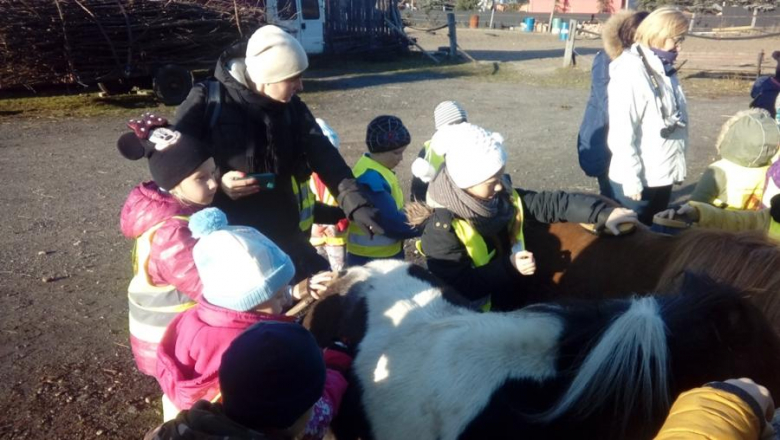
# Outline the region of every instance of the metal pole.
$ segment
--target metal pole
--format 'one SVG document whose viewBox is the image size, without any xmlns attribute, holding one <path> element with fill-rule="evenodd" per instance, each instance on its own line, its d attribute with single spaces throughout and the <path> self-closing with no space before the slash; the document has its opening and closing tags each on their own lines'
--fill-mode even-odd
<svg viewBox="0 0 780 440">
<path fill-rule="evenodd" d="M 489 29 L 493 29 L 494 17 L 495 10 L 496 8 L 495 4 L 495 0 L 492 1 L 491 12 L 490 21 L 489 25 Z"/>
<path fill-rule="evenodd" d="M 454 13 L 448 11 L 447 16 L 448 27 L 449 33 L 450 51 L 449 55 L 453 60 L 457 55 L 457 38 L 456 33 L 455 18 Z"/>
<path fill-rule="evenodd" d="M 756 26 L 757 17 L 758 9 L 756 8 L 754 8 L 753 13 L 751 24 L 751 28 L 755 28 Z"/>
<path fill-rule="evenodd" d="M 691 19 L 689 23 L 689 27 L 688 31 L 689 33 L 693 31 L 694 26 L 696 18 L 696 13 L 694 12 L 691 17 Z"/>
<path fill-rule="evenodd" d="M 563 67 L 570 67 L 575 65 L 574 54 L 574 47 L 576 30 L 577 24 L 577 20 L 572 19 L 569 23 L 569 32 L 568 36 L 566 43 L 563 63 Z"/>
</svg>

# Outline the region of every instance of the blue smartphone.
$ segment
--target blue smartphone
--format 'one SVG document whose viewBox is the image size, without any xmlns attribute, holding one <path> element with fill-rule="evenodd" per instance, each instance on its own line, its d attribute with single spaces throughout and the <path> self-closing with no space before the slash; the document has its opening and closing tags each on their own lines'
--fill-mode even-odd
<svg viewBox="0 0 780 440">
<path fill-rule="evenodd" d="M 245 178 L 254 178 L 257 182 L 261 189 L 274 189 L 275 185 L 275 173 L 247 173 Z"/>
</svg>

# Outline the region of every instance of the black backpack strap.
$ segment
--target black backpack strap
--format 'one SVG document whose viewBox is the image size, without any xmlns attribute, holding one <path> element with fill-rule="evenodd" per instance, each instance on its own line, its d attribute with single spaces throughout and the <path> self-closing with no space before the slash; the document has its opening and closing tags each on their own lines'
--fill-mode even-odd
<svg viewBox="0 0 780 440">
<path fill-rule="evenodd" d="M 211 79 L 206 82 L 207 95 L 206 106 L 204 121 L 209 129 L 209 132 L 215 126 L 221 111 L 221 107 L 223 99 L 223 92 L 221 83 L 217 80 Z"/>
</svg>

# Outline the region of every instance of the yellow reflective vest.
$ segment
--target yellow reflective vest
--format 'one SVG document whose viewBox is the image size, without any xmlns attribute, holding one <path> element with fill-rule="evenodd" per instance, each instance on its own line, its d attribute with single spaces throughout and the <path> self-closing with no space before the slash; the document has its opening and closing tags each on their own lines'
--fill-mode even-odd
<svg viewBox="0 0 780 440">
<path fill-rule="evenodd" d="M 137 339 L 142 344 L 132 344 L 134 354 L 140 366 L 148 359 L 156 360 L 156 346 L 161 340 L 168 324 L 180 313 L 194 306 L 197 303 L 171 285 L 154 285 L 148 272 L 148 267 L 152 243 L 155 233 L 166 221 L 154 225 L 137 239 L 133 251 L 133 265 L 134 275 L 128 288 L 129 316 L 129 330 L 131 337 Z M 175 216 L 173 218 L 189 221 L 189 217 Z M 154 374 L 154 371 L 144 373 Z"/>
<path fill-rule="evenodd" d="M 725 200 L 715 199 L 712 204 L 719 207 L 734 210 L 755 210 L 759 208 L 761 204 L 766 173 L 769 167 L 768 166 L 755 168 L 744 167 L 727 160 L 722 159 L 709 166 L 720 170 L 724 173 L 726 181 L 725 196 Z"/>
<path fill-rule="evenodd" d="M 372 239 L 359 227 L 351 222 L 348 229 L 347 252 L 356 255 L 371 258 L 388 258 L 396 255 L 403 250 L 403 241 L 380 235 L 374 235 Z M 396 204 L 397 209 L 402 209 L 404 202 L 403 193 L 397 178 L 394 172 L 372 159 L 367 155 L 363 155 L 354 166 L 353 171 L 355 178 L 359 177 L 369 170 L 377 171 L 385 180 L 389 185 L 391 189 L 391 194 Z"/>
<path fill-rule="evenodd" d="M 776 222 L 775 220 L 771 218 L 771 214 L 770 216 L 770 224 L 767 233 L 769 237 L 770 238 L 779 242 L 780 242 L 780 223 Z"/>
<path fill-rule="evenodd" d="M 310 243 L 314 246 L 328 245 L 333 246 L 342 246 L 346 245 L 347 238 L 346 240 L 347 231 L 346 230 L 342 232 L 337 232 L 337 234 L 333 236 L 322 236 L 318 237 L 312 236 L 310 239 Z M 321 198 L 317 190 L 315 178 L 309 179 L 310 185 L 310 190 L 316 201 L 328 206 L 338 207 L 338 203 L 327 187 L 325 187 Z"/>
<path fill-rule="evenodd" d="M 474 267 L 479 267 L 487 265 L 495 256 L 495 250 L 489 251 L 486 243 L 484 239 L 479 233 L 468 221 L 455 218 L 452 222 L 452 228 L 458 238 L 464 245 Z M 525 248 L 523 226 L 523 207 L 518 193 L 513 190 L 512 197 L 512 203 L 515 208 L 515 217 L 508 226 L 511 240 L 513 246 L 519 243 L 524 250 Z M 485 311 L 489 311 L 491 306 L 490 299 L 481 308 Z"/>
<path fill-rule="evenodd" d="M 429 140 L 424 143 L 425 156 L 424 154 L 424 160 L 429 163 L 434 170 L 438 171 L 444 162 L 444 156 L 437 154 L 431 147 L 431 141 Z"/>
<path fill-rule="evenodd" d="M 299 227 L 301 231 L 306 231 L 310 229 L 313 223 L 313 213 L 315 201 L 315 197 L 313 192 L 310 187 L 310 177 L 299 183 L 293 175 L 291 179 L 293 191 L 297 199 L 299 212 Z"/>
</svg>

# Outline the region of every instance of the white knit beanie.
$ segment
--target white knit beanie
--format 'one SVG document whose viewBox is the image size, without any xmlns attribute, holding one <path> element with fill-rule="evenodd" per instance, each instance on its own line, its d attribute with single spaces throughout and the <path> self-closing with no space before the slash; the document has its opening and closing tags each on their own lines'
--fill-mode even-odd
<svg viewBox="0 0 780 440">
<path fill-rule="evenodd" d="M 263 84 L 276 83 L 291 78 L 304 72 L 308 66 L 308 60 L 305 51 L 299 42 L 293 36 L 276 26 L 266 25 L 257 30 L 248 41 L 245 60 L 247 73 L 251 80 L 256 84 Z"/>
<path fill-rule="evenodd" d="M 203 285 L 203 296 L 210 304 L 236 311 L 248 311 L 270 300 L 281 289 L 289 284 L 295 273 L 294 266 L 289 256 L 265 236 L 253 228 L 238 226 L 228 226 L 225 214 L 217 208 L 206 208 L 192 215 L 189 224 L 193 237 L 199 239 L 193 249 L 193 258 Z"/>
<path fill-rule="evenodd" d="M 448 144 L 445 160 L 446 167 L 453 182 L 460 188 L 465 189 L 479 184 L 487 180 L 498 172 L 506 163 L 506 153 L 503 147 L 503 137 L 498 133 L 493 133 L 468 122 L 444 127 L 435 134 L 434 141 Z"/>
<path fill-rule="evenodd" d="M 467 122 L 467 114 L 460 104 L 454 101 L 444 101 L 438 104 L 434 110 L 434 117 L 435 127 L 437 130 L 447 125 L 456 124 L 464 122 Z"/>
</svg>

